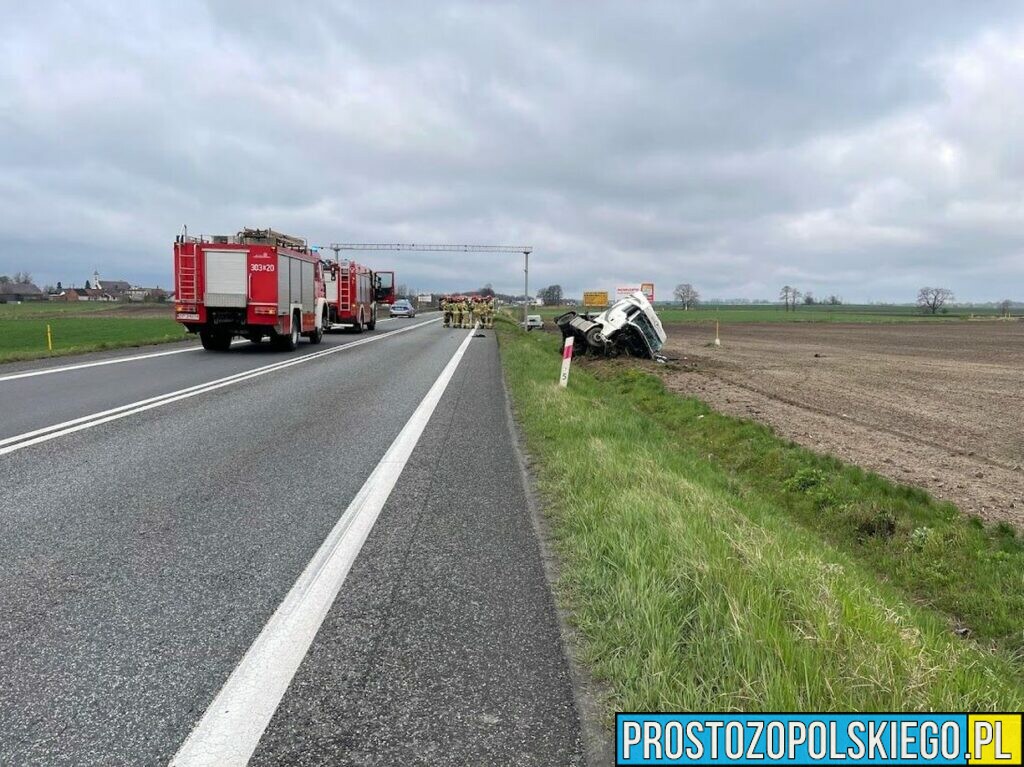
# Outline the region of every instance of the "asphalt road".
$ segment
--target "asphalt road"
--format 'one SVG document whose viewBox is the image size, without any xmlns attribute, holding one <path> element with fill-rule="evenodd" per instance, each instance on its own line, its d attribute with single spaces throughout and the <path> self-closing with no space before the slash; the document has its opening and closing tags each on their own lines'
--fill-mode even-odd
<svg viewBox="0 0 1024 767">
<path fill-rule="evenodd" d="M 336 336 L 291 356 L 243 345 L 226 354 L 189 352 L 7 380 L 3 377 L 40 367 L 0 367 L 0 519 L 0 765 L 169 764 L 333 529 L 420 405 L 468 335 L 421 318 L 382 323 L 373 334 Z M 493 332 L 471 339 L 301 663 L 252 753 L 252 765 L 583 765 L 581 731 L 571 681 L 510 429 Z M 150 409 L 128 408 L 93 426 L 87 417 L 149 399 Z M 61 360 L 56 368 L 112 358 L 107 355 Z M 25 442 L 25 432 L 41 432 L 44 440 Z M 45 430 L 79 418 L 79 427 Z"/>
</svg>

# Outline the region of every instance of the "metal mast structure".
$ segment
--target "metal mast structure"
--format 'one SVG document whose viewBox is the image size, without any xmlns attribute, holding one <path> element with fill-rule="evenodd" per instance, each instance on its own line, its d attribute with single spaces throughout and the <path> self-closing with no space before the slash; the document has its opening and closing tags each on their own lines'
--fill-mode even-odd
<svg viewBox="0 0 1024 767">
<path fill-rule="evenodd" d="M 529 305 L 529 283 L 528 279 L 529 263 L 529 257 L 533 249 L 532 246 L 480 245 L 460 244 L 368 243 L 331 243 L 329 248 L 335 252 L 336 261 L 340 251 L 406 251 L 439 252 L 522 253 L 524 257 L 524 300 L 523 321 L 525 326 Z"/>
</svg>

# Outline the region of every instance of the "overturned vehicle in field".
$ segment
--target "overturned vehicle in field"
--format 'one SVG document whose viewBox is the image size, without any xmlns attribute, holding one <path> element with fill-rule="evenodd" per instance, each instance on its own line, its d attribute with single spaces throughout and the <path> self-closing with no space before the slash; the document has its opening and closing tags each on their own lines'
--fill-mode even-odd
<svg viewBox="0 0 1024 767">
<path fill-rule="evenodd" d="M 571 311 L 554 318 L 564 338 L 574 337 L 573 356 L 591 354 L 603 356 L 616 356 L 623 354 L 662 361 L 661 349 L 667 338 L 659 318 L 644 294 L 638 291 L 623 298 L 604 311 L 592 317 Z"/>
</svg>

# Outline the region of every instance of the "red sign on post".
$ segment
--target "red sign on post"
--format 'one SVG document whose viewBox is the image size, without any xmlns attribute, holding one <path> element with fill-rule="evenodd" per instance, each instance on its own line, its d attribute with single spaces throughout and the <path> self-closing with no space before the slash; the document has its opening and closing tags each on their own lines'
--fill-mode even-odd
<svg viewBox="0 0 1024 767">
<path fill-rule="evenodd" d="M 649 302 L 653 303 L 655 295 L 654 282 L 641 283 L 639 287 L 633 286 L 623 286 L 617 287 L 616 292 L 619 299 L 637 292 L 641 292 L 645 295 Z"/>
</svg>

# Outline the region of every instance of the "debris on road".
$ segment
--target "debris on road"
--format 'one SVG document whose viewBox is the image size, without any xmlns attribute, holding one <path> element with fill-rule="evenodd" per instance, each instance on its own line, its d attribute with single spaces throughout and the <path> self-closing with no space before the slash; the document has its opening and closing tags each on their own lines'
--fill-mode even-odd
<svg viewBox="0 0 1024 767">
<path fill-rule="evenodd" d="M 618 301 L 608 309 L 593 317 L 570 311 L 556 317 L 555 321 L 562 333 L 563 339 L 574 338 L 574 356 L 589 354 L 600 356 L 617 356 L 621 354 L 662 361 L 666 359 L 659 353 L 667 338 L 661 322 L 647 298 L 642 292 L 637 291 Z"/>
</svg>

